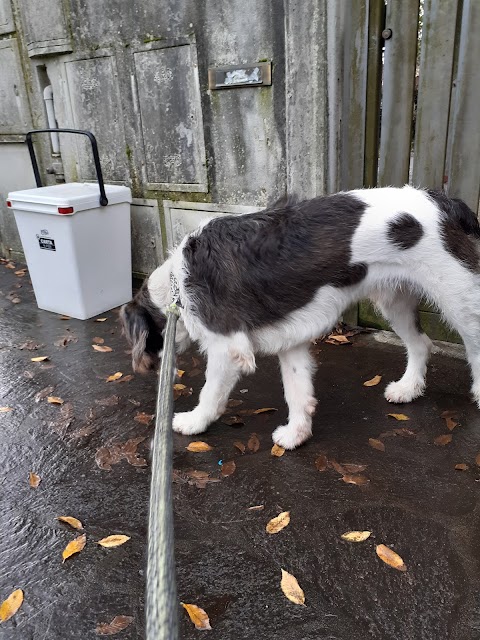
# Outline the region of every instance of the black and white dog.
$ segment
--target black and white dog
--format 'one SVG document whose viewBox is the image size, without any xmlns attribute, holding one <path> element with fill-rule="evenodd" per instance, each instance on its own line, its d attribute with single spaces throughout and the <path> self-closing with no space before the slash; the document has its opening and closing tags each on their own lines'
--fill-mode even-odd
<svg viewBox="0 0 480 640">
<path fill-rule="evenodd" d="M 186 435 L 200 434 L 224 412 L 230 393 L 241 375 L 255 371 L 255 354 L 278 354 L 289 415 L 288 423 L 273 432 L 273 441 L 288 450 L 299 446 L 311 436 L 316 402 L 313 384 L 314 364 L 308 350 L 311 340 L 330 331 L 348 305 L 369 297 L 406 344 L 409 360 L 403 378 L 386 386 L 385 398 L 394 403 L 410 402 L 424 393 L 426 368 L 431 342 L 418 326 L 417 306 L 422 295 L 438 307 L 446 321 L 462 335 L 473 376 L 473 396 L 480 406 L 480 227 L 474 213 L 462 202 L 439 193 L 407 187 L 350 191 L 297 203 L 285 202 L 258 213 L 214 218 L 186 237 L 165 263 L 153 272 L 133 301 L 123 307 L 122 316 L 126 334 L 132 346 L 133 369 L 141 372 L 157 367 L 162 348 L 166 308 L 171 301 L 171 276 L 178 284 L 182 309 L 176 339 L 179 353 L 194 339 L 208 358 L 206 381 L 195 410 L 174 415 L 173 430 Z"/>
</svg>

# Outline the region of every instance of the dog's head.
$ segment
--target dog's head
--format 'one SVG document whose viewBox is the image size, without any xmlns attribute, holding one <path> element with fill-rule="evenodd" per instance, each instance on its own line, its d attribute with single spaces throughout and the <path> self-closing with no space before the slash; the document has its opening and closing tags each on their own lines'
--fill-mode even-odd
<svg viewBox="0 0 480 640">
<path fill-rule="evenodd" d="M 124 332 L 132 349 L 132 367 L 135 372 L 143 373 L 158 369 L 163 343 L 163 334 L 166 323 L 166 317 L 158 307 L 152 302 L 146 281 L 133 300 L 122 307 L 120 314 Z"/>
</svg>

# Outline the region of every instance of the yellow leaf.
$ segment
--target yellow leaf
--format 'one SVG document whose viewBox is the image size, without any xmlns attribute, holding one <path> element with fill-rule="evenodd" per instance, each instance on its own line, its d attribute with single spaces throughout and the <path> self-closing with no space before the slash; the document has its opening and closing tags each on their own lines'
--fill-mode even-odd
<svg viewBox="0 0 480 640">
<path fill-rule="evenodd" d="M 372 532 L 370 531 L 351 531 L 341 535 L 341 538 L 347 541 L 352 542 L 358 543 L 367 540 L 370 536 Z"/>
<path fill-rule="evenodd" d="M 13 411 L 13 408 L 5 406 L 6 407 L 0 407 L 0 413 L 4 413 Z"/>
<path fill-rule="evenodd" d="M 107 377 L 106 381 L 109 382 L 115 381 L 119 379 L 123 376 L 123 373 L 121 372 L 116 372 L 116 373 L 111 375 Z"/>
<path fill-rule="evenodd" d="M 104 322 L 108 319 L 105 317 L 101 318 L 99 318 L 95 319 L 95 322 Z"/>
<path fill-rule="evenodd" d="M 282 573 L 281 588 L 285 596 L 292 602 L 300 605 L 304 605 L 305 601 L 305 596 L 303 591 L 300 587 L 296 578 L 291 574 L 282 569 L 281 568 Z"/>
<path fill-rule="evenodd" d="M 103 345 L 93 344 L 92 346 L 94 350 L 98 351 L 99 352 L 111 352 L 112 350 L 113 349 L 105 345 Z"/>
<path fill-rule="evenodd" d="M 182 391 L 182 390 L 186 389 L 186 385 L 178 383 L 173 385 L 174 390 L 178 391 Z"/>
<path fill-rule="evenodd" d="M 271 450 L 271 455 L 276 457 L 280 457 L 284 455 L 285 451 L 286 450 L 282 447 L 276 444 L 274 444 Z"/>
<path fill-rule="evenodd" d="M 37 488 L 41 481 L 41 477 L 36 474 L 30 471 L 29 476 L 29 483 L 32 488 Z"/>
<path fill-rule="evenodd" d="M 110 548 L 111 547 L 116 547 L 122 545 L 127 542 L 131 538 L 129 536 L 118 534 L 113 535 L 109 536 L 98 541 L 97 545 L 98 544 L 104 547 Z"/>
<path fill-rule="evenodd" d="M 403 571 L 408 570 L 402 558 L 395 552 L 388 547 L 382 544 L 376 546 L 376 552 L 379 558 L 388 565 L 398 570 Z"/>
<path fill-rule="evenodd" d="M 52 396 L 48 396 L 47 398 L 47 402 L 51 404 L 64 404 L 64 400 L 59 397 Z"/>
<path fill-rule="evenodd" d="M 177 372 L 178 377 L 182 378 L 185 373 L 185 371 L 183 370 L 178 369 Z"/>
<path fill-rule="evenodd" d="M 379 384 L 382 378 L 382 376 L 380 375 L 375 375 L 373 378 L 363 383 L 363 386 L 370 387 L 375 386 Z"/>
<path fill-rule="evenodd" d="M 397 420 L 398 421 L 407 421 L 411 419 L 407 416 L 403 414 L 400 414 L 390 413 L 387 415 Z"/>
<path fill-rule="evenodd" d="M 24 595 L 22 589 L 18 589 L 13 592 L 10 595 L 0 606 L 0 622 L 4 622 L 10 619 L 19 609 L 22 604 L 24 599 Z"/>
<path fill-rule="evenodd" d="M 206 443 L 201 441 L 194 441 L 189 444 L 186 448 L 188 451 L 195 452 L 204 452 L 212 450 L 212 447 Z"/>
<path fill-rule="evenodd" d="M 349 343 L 349 342 L 348 338 L 346 336 L 337 334 L 329 334 L 328 339 L 333 341 L 337 343 L 344 343 L 342 344 Z"/>
<path fill-rule="evenodd" d="M 47 356 L 38 356 L 40 357 L 35 357 L 31 358 L 31 361 L 34 362 L 42 362 L 47 360 L 50 358 Z"/>
<path fill-rule="evenodd" d="M 83 525 L 82 524 L 77 518 L 69 516 L 60 516 L 56 518 L 58 519 L 57 520 L 67 523 L 75 529 L 79 530 L 83 529 Z"/>
<path fill-rule="evenodd" d="M 290 520 L 290 513 L 288 510 L 287 512 L 283 512 L 269 521 L 266 526 L 266 532 L 271 534 L 275 534 L 282 530 L 289 524 Z"/>
<path fill-rule="evenodd" d="M 187 612 L 196 629 L 203 630 L 211 630 L 209 618 L 207 613 L 201 608 L 196 605 L 184 603 L 183 602 L 179 604 L 181 604 Z"/>
<path fill-rule="evenodd" d="M 68 543 L 62 554 L 63 559 L 62 564 L 67 559 L 73 555 L 82 551 L 86 544 L 86 533 L 74 539 Z"/>
</svg>

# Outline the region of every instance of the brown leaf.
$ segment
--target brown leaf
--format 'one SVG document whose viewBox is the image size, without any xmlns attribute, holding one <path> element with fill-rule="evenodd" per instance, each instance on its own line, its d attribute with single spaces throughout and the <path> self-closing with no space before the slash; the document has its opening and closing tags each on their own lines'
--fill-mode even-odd
<svg viewBox="0 0 480 640">
<path fill-rule="evenodd" d="M 271 455 L 275 457 L 281 457 L 284 455 L 285 451 L 286 450 L 282 447 L 276 444 L 274 444 L 271 450 Z"/>
<path fill-rule="evenodd" d="M 63 321 L 70 320 L 71 318 L 71 317 L 66 315 L 63 315 L 59 316 L 59 319 Z"/>
<path fill-rule="evenodd" d="M 190 477 L 197 479 L 205 479 L 209 477 L 209 473 L 205 471 L 201 470 L 193 470 L 189 471 L 184 472 Z"/>
<path fill-rule="evenodd" d="M 145 437 L 138 437 L 129 440 L 124 443 L 116 443 L 98 449 L 95 456 L 96 463 L 99 468 L 110 471 L 113 464 L 119 463 L 123 458 L 131 465 L 135 467 L 144 467 L 148 465 L 144 458 L 139 457 L 137 450 L 138 445 L 146 439 Z"/>
<path fill-rule="evenodd" d="M 476 465 L 479 466 L 480 466 L 480 452 L 479 452 L 476 457 L 475 460 Z"/>
<path fill-rule="evenodd" d="M 182 378 L 185 373 L 185 371 L 180 369 L 177 369 L 177 376 L 180 378 Z"/>
<path fill-rule="evenodd" d="M 195 452 L 206 452 L 212 450 L 213 448 L 205 442 L 201 441 L 194 441 L 189 444 L 186 448 L 188 451 Z"/>
<path fill-rule="evenodd" d="M 199 359 L 195 357 L 192 357 L 192 363 L 193 367 L 200 367 L 201 363 Z"/>
<path fill-rule="evenodd" d="M 187 397 L 191 395 L 192 395 L 193 390 L 185 385 L 183 384 L 174 384 L 173 387 L 173 392 L 174 400 L 176 400 L 180 397 L 183 396 Z"/>
<path fill-rule="evenodd" d="M 47 398 L 47 402 L 50 404 L 56 404 L 60 405 L 64 404 L 64 400 L 62 398 L 54 396 L 48 396 Z"/>
<path fill-rule="evenodd" d="M 126 542 L 131 539 L 129 536 L 119 534 L 115 534 L 104 538 L 98 541 L 97 544 L 107 548 L 116 547 L 122 545 Z"/>
<path fill-rule="evenodd" d="M 461 464 L 456 464 L 454 468 L 455 468 L 455 470 L 465 471 L 468 470 L 469 466 L 468 465 L 464 463 L 459 463 Z"/>
<path fill-rule="evenodd" d="M 95 319 L 95 322 L 104 322 L 108 319 L 105 317 L 101 317 L 103 318 L 99 318 Z"/>
<path fill-rule="evenodd" d="M 134 616 L 127 616 L 121 615 L 116 617 L 109 623 L 98 623 L 95 631 L 97 635 L 105 635 L 103 636 L 113 635 L 127 628 L 131 624 L 134 619 Z"/>
<path fill-rule="evenodd" d="M 15 275 L 22 277 L 26 275 L 26 268 L 25 268 L 15 271 Z"/>
<path fill-rule="evenodd" d="M 54 391 L 54 387 L 53 386 L 49 386 L 40 391 L 36 394 L 34 399 L 37 403 L 44 399 L 48 396 Z"/>
<path fill-rule="evenodd" d="M 49 356 L 38 356 L 40 357 L 35 357 L 31 358 L 31 361 L 34 362 L 41 362 L 49 360 Z"/>
<path fill-rule="evenodd" d="M 253 433 L 250 437 L 247 443 L 247 446 L 250 451 L 254 453 L 258 451 L 260 447 L 260 442 L 256 433 Z"/>
<path fill-rule="evenodd" d="M 269 521 L 266 526 L 266 532 L 270 534 L 275 534 L 279 532 L 287 526 L 290 522 L 290 513 L 288 510 L 287 512 L 283 512 Z"/>
<path fill-rule="evenodd" d="M 92 346 L 94 350 L 104 353 L 105 352 L 112 352 L 113 350 L 112 348 L 105 345 L 103 345 L 93 344 Z"/>
<path fill-rule="evenodd" d="M 274 412 L 278 410 L 279 409 L 269 407 L 267 408 L 262 408 L 254 410 L 253 413 L 254 415 L 258 415 L 260 414 Z"/>
<path fill-rule="evenodd" d="M 434 441 L 435 444 L 440 446 L 444 446 L 448 444 L 452 441 L 453 436 L 450 432 L 450 434 L 443 434 L 435 438 Z"/>
<path fill-rule="evenodd" d="M 281 588 L 285 596 L 292 602 L 299 605 L 304 605 L 305 601 L 305 596 L 303 591 L 300 587 L 296 578 L 291 574 L 282 569 Z"/>
<path fill-rule="evenodd" d="M 103 338 L 99 337 L 94 337 L 92 340 L 93 343 L 101 345 L 105 342 Z"/>
<path fill-rule="evenodd" d="M 227 407 L 230 408 L 234 408 L 239 406 L 243 404 L 243 402 L 242 400 L 234 399 L 229 399 L 227 403 Z"/>
<path fill-rule="evenodd" d="M 135 421 L 141 424 L 148 425 L 152 422 L 155 416 L 155 414 L 147 414 L 144 412 L 138 412 L 134 418 Z"/>
<path fill-rule="evenodd" d="M 351 474 L 347 474 L 342 477 L 342 480 L 346 483 L 354 484 L 358 486 L 363 486 L 369 483 L 370 481 L 367 477 L 360 475 Z"/>
<path fill-rule="evenodd" d="M 354 474 L 359 473 L 363 471 L 367 468 L 367 465 L 362 464 L 348 463 L 343 463 L 341 464 L 343 471 L 343 473 L 350 474 Z"/>
<path fill-rule="evenodd" d="M 2 407 L 0 407 L 0 413 L 7 413 L 13 411 L 13 409 L 12 407 L 4 406 Z"/>
<path fill-rule="evenodd" d="M 60 516 L 56 519 L 62 522 L 64 522 L 68 524 L 72 527 L 77 530 L 82 530 L 83 526 L 81 522 L 77 518 L 69 516 Z"/>
<path fill-rule="evenodd" d="M 24 595 L 22 589 L 18 589 L 11 593 L 9 597 L 1 603 L 0 608 L 0 622 L 4 622 L 10 619 L 19 609 L 22 604 L 24 599 Z"/>
<path fill-rule="evenodd" d="M 38 350 L 39 348 L 44 346 L 43 344 L 39 344 L 37 343 L 33 340 L 27 340 L 27 341 L 17 347 L 21 350 L 32 350 L 30 351 Z"/>
<path fill-rule="evenodd" d="M 226 416 L 225 415 L 221 418 L 221 422 L 229 426 L 237 425 L 239 426 L 244 424 L 244 422 L 238 415 Z"/>
<path fill-rule="evenodd" d="M 341 535 L 341 538 L 347 541 L 352 542 L 358 543 L 367 540 L 370 536 L 372 532 L 370 531 L 351 531 Z"/>
<path fill-rule="evenodd" d="M 237 448 L 242 454 L 245 453 L 246 448 L 244 444 L 240 441 L 235 441 L 233 444 L 233 446 Z"/>
<path fill-rule="evenodd" d="M 453 431 L 459 424 L 459 423 L 455 421 L 452 417 L 447 416 L 445 419 L 446 421 L 446 425 L 449 431 Z"/>
<path fill-rule="evenodd" d="M 376 552 L 378 556 L 383 562 L 392 567 L 400 571 L 406 572 L 407 568 L 402 558 L 395 552 L 388 547 L 382 544 L 376 546 Z"/>
<path fill-rule="evenodd" d="M 327 341 L 331 344 L 350 344 L 350 342 L 346 336 L 332 333 L 328 336 L 328 340 L 326 340 L 327 343 Z"/>
<path fill-rule="evenodd" d="M 236 466 L 235 462 L 233 460 L 231 461 L 224 462 L 221 466 L 221 474 L 223 477 L 227 477 L 231 475 L 235 472 Z"/>
<path fill-rule="evenodd" d="M 442 412 L 441 417 L 444 418 L 450 417 L 453 418 L 458 418 L 458 415 L 459 411 L 450 409 L 451 410 L 446 410 Z"/>
<path fill-rule="evenodd" d="M 184 603 L 182 602 L 181 604 L 187 612 L 196 629 L 201 630 L 211 630 L 210 621 L 207 613 L 201 608 L 196 605 Z"/>
<path fill-rule="evenodd" d="M 12 269 L 16 269 L 16 267 L 14 263 L 9 262 L 5 265 L 6 267 L 7 268 Z"/>
<path fill-rule="evenodd" d="M 188 371 L 187 375 L 189 378 L 196 377 L 202 373 L 202 370 L 198 368 L 194 368 L 196 369 L 192 369 L 189 373 Z"/>
<path fill-rule="evenodd" d="M 369 438 L 368 442 L 371 447 L 377 450 L 384 452 L 385 450 L 385 444 L 380 440 L 379 439 Z"/>
<path fill-rule="evenodd" d="M 247 510 L 252 511 L 260 511 L 264 510 L 265 506 L 265 505 L 261 504 L 263 505 L 258 505 L 252 506 L 247 508 Z"/>
<path fill-rule="evenodd" d="M 41 477 L 35 473 L 33 472 L 29 472 L 29 481 L 30 487 L 34 488 L 38 487 L 41 481 Z"/>
<path fill-rule="evenodd" d="M 369 387 L 375 386 L 379 384 L 382 378 L 382 376 L 380 375 L 375 375 L 372 379 L 368 380 L 362 384 L 364 385 L 362 386 Z"/>
<path fill-rule="evenodd" d="M 121 377 L 122 379 L 123 373 L 121 372 L 117 372 L 111 375 L 106 378 L 106 382 L 111 382 L 119 380 Z"/>
<path fill-rule="evenodd" d="M 69 343 L 74 343 L 78 342 L 78 338 L 71 334 L 69 334 L 62 337 L 58 340 L 54 342 L 54 345 L 58 347 L 62 348 L 66 347 Z"/>
<path fill-rule="evenodd" d="M 95 403 L 101 406 L 106 406 L 106 407 L 118 405 L 120 397 L 116 395 L 113 395 L 106 398 L 101 399 L 97 399 L 96 398 Z"/>
<path fill-rule="evenodd" d="M 328 466 L 328 460 L 326 456 L 327 455 L 321 454 L 315 459 L 315 466 L 317 470 L 322 472 L 326 470 Z"/>
<path fill-rule="evenodd" d="M 86 533 L 69 542 L 62 553 L 63 560 L 62 563 L 64 563 L 67 559 L 73 555 L 82 551 L 86 544 Z"/>
<path fill-rule="evenodd" d="M 393 418 L 397 420 L 398 421 L 406 421 L 410 420 L 410 418 L 404 414 L 389 413 L 388 416 Z"/>
</svg>

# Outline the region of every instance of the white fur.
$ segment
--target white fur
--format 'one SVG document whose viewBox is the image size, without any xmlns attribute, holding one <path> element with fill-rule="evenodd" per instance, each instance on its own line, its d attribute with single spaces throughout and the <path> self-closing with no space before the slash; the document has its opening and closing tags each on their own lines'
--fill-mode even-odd
<svg viewBox="0 0 480 640">
<path fill-rule="evenodd" d="M 279 355 L 286 400 L 289 407 L 289 424 L 277 428 L 273 435 L 273 441 L 287 449 L 294 449 L 311 436 L 312 418 L 316 404 L 312 382 L 313 366 L 308 350 L 308 342 L 330 330 L 347 307 L 360 299 L 370 297 L 407 346 L 408 361 L 406 370 L 401 379 L 386 386 L 385 397 L 390 402 L 409 402 L 424 393 L 426 369 L 431 343 L 415 326 L 415 309 L 421 296 L 425 296 L 438 306 L 447 322 L 463 336 L 473 376 L 473 395 L 480 406 L 480 277 L 466 268 L 444 249 L 439 230 L 439 210 L 423 191 L 406 186 L 402 189 L 390 188 L 353 191 L 368 207 L 353 237 L 351 245 L 353 263 L 368 264 L 368 275 L 357 285 L 341 288 L 326 286 L 320 288 L 310 303 L 290 314 L 280 321 L 252 332 L 221 336 L 210 331 L 194 313 L 195 301 L 188 298 L 184 285 L 186 268 L 182 258 L 183 241 L 167 262 L 153 273 L 149 281 L 149 288 L 153 301 L 162 309 L 170 302 L 169 278 L 172 270 L 179 283 L 183 308 L 177 332 L 177 342 L 183 347 L 191 336 L 208 356 L 206 383 L 201 393 L 198 406 L 192 412 L 175 414 L 173 425 L 175 430 L 186 435 L 201 433 L 222 414 L 231 391 L 242 373 L 251 373 L 255 368 L 254 352 Z M 425 235 L 410 249 L 398 249 L 387 237 L 388 223 L 403 213 L 410 213 L 421 223 Z"/>
</svg>

